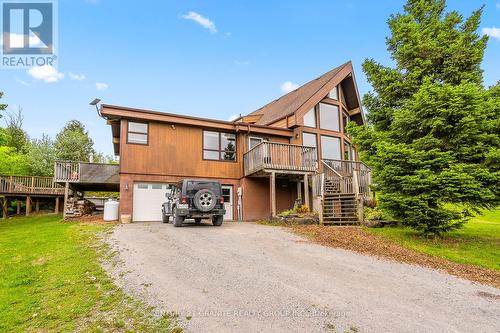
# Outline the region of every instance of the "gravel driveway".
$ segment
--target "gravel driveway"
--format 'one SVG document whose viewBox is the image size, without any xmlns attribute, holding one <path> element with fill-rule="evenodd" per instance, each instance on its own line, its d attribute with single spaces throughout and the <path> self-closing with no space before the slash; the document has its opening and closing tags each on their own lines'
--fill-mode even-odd
<svg viewBox="0 0 500 333">
<path fill-rule="evenodd" d="M 383 260 L 346 251 L 312 244 L 282 228 L 265 226 L 251 223 L 226 223 L 219 228 L 206 225 L 177 228 L 163 223 L 140 223 L 116 226 L 107 241 L 119 252 L 120 265 L 106 265 L 108 270 L 125 290 L 141 298 L 161 311 L 174 311 L 178 313 L 181 326 L 188 332 L 437 332 L 498 332 L 500 328 L 500 290 L 460 279 L 434 270 Z"/>
</svg>

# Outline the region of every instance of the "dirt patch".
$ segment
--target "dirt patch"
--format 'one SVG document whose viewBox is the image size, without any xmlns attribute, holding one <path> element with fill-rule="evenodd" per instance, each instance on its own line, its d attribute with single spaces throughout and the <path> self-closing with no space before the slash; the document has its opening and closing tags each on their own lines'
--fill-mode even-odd
<svg viewBox="0 0 500 333">
<path fill-rule="evenodd" d="M 80 217 L 70 218 L 67 219 L 67 221 L 71 221 L 84 223 L 101 224 L 119 224 L 119 221 L 105 221 L 103 220 L 103 216 L 104 215 L 101 214 L 97 215 L 88 215 Z"/>
<path fill-rule="evenodd" d="M 341 248 L 365 254 L 391 259 L 400 262 L 419 265 L 445 271 L 450 274 L 466 279 L 486 284 L 500 288 L 500 272 L 495 271 L 475 266 L 457 263 L 441 258 L 431 256 L 411 250 L 379 236 L 371 234 L 359 227 L 336 227 L 314 226 L 292 226 L 291 229 L 296 233 L 304 236 L 314 242 L 327 246 Z"/>
</svg>

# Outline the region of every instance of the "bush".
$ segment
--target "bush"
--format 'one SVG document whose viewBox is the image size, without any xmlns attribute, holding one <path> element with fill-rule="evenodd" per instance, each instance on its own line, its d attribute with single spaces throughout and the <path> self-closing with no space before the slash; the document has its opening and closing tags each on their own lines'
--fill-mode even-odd
<svg viewBox="0 0 500 333">
<path fill-rule="evenodd" d="M 379 208 L 375 207 L 376 208 L 366 208 L 364 211 L 364 219 L 368 221 L 380 221 L 384 219 L 384 214 Z"/>
</svg>

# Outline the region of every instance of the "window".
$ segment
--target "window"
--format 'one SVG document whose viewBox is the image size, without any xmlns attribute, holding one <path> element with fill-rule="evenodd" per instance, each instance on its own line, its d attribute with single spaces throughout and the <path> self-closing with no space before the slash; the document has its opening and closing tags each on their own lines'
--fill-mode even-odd
<svg viewBox="0 0 500 333">
<path fill-rule="evenodd" d="M 314 107 L 306 113 L 304 117 L 304 126 L 312 127 L 316 127 L 316 118 L 315 109 Z"/>
<path fill-rule="evenodd" d="M 321 136 L 321 150 L 322 158 L 325 159 L 337 160 L 341 160 L 341 142 L 340 138 L 327 136 Z"/>
<path fill-rule="evenodd" d="M 320 129 L 335 131 L 340 132 L 339 121 L 339 110 L 338 106 L 323 103 L 319 103 L 320 119 Z"/>
<path fill-rule="evenodd" d="M 303 135 L 303 140 L 302 144 L 305 146 L 313 147 L 317 148 L 316 134 L 308 133 L 304 132 Z"/>
<path fill-rule="evenodd" d="M 162 189 L 162 184 L 152 184 L 152 189 Z"/>
<path fill-rule="evenodd" d="M 343 112 L 343 130 L 345 131 L 346 128 L 349 122 L 350 121 L 349 116 L 346 112 Z"/>
<path fill-rule="evenodd" d="M 236 161 L 236 135 L 232 133 L 228 133 L 208 131 L 203 131 L 203 159 L 216 160 Z"/>
<path fill-rule="evenodd" d="M 303 132 L 302 137 L 302 145 L 310 147 L 314 147 L 317 151 L 317 143 L 316 134 L 309 133 Z"/>
<path fill-rule="evenodd" d="M 338 100 L 338 89 L 336 85 L 330 92 L 328 95 L 329 98 L 333 99 Z"/>
<path fill-rule="evenodd" d="M 259 137 L 249 137 L 249 149 L 247 150 L 250 150 L 257 146 L 258 145 L 262 142 L 264 141 L 264 139 Z"/>
<path fill-rule="evenodd" d="M 128 143 L 141 144 L 147 145 L 148 143 L 148 124 L 146 123 L 128 122 L 128 130 L 127 141 Z"/>
<path fill-rule="evenodd" d="M 353 160 L 351 152 L 352 152 L 351 147 L 351 145 L 346 141 L 344 141 L 344 160 L 351 161 L 349 160 Z"/>
</svg>

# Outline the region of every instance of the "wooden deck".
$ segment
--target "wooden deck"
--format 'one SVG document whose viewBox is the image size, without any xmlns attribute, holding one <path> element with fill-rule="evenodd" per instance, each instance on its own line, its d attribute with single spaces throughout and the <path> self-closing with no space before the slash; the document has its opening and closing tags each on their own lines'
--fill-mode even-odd
<svg viewBox="0 0 500 333">
<path fill-rule="evenodd" d="M 71 188 L 81 191 L 119 191 L 119 185 L 120 181 L 119 174 L 119 165 L 115 164 L 90 163 L 84 162 L 61 161 L 57 161 L 55 164 L 54 178 L 56 182 L 62 185 L 69 182 Z"/>
<path fill-rule="evenodd" d="M 315 172 L 317 168 L 317 155 L 316 148 L 298 145 L 270 142 L 263 142 L 244 154 L 244 170 L 245 176 L 253 176 L 262 175 L 262 172 L 267 173 L 272 171 L 277 172 L 281 172 L 289 174 L 298 173 L 302 174 Z"/>
<path fill-rule="evenodd" d="M 0 175 L 0 195 L 19 196 L 33 195 L 34 196 L 60 196 L 64 195 L 64 187 L 56 183 L 53 177 L 25 176 L 6 176 Z"/>
</svg>

